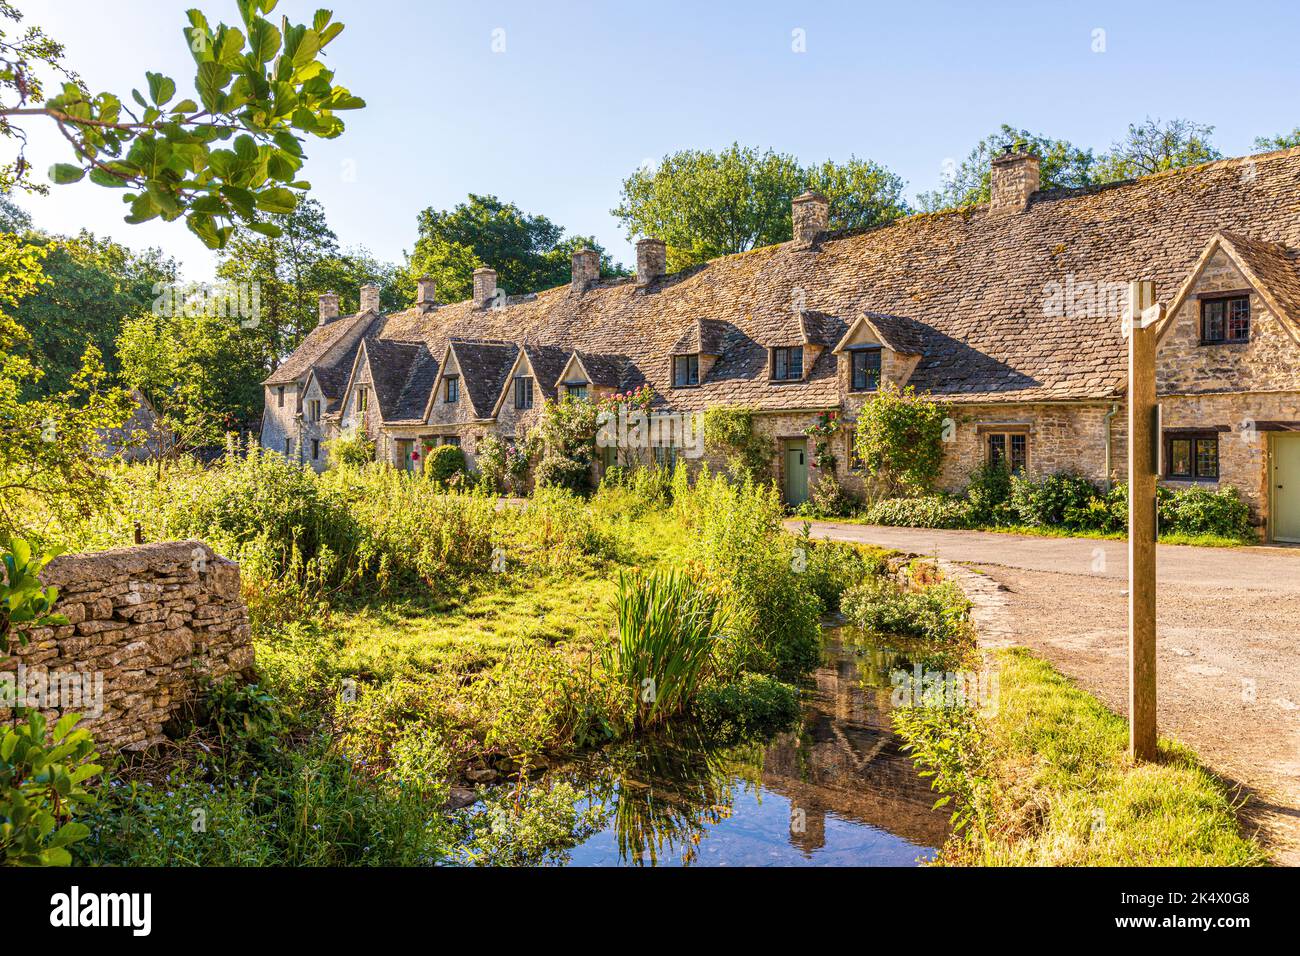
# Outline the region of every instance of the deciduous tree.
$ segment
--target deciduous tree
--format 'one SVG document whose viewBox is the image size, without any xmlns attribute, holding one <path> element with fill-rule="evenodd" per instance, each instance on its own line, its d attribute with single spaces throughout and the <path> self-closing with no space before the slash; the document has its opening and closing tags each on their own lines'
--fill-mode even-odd
<svg viewBox="0 0 1300 956">
<path fill-rule="evenodd" d="M 623 182 L 620 204 L 611 212 L 626 226 L 629 237 L 652 236 L 666 241 L 669 269 L 675 271 L 721 256 L 788 240 L 792 237 L 791 199 L 810 188 L 824 193 L 830 202 L 830 228 L 860 228 L 888 222 L 907 212 L 901 179 L 877 164 L 851 157 L 846 163 L 826 162 L 803 168 L 792 155 L 733 144 L 720 152 L 685 150 L 666 156 L 657 167 L 639 169 Z"/>
<path fill-rule="evenodd" d="M 469 195 L 468 200 L 449 211 L 427 208 L 418 215 L 418 239 L 408 261 L 407 280 L 413 289 L 415 279 L 427 274 L 435 278 L 440 299 L 444 301 L 460 301 L 472 295 L 472 271 L 486 265 L 497 271 L 499 286 L 512 294 L 536 292 L 569 282 L 572 252 L 584 246 L 600 253 L 602 275 L 621 274 L 622 268 L 614 264 L 592 236 L 565 236 L 565 229 L 544 216 L 524 213 L 519 207 L 492 196 Z"/>
</svg>

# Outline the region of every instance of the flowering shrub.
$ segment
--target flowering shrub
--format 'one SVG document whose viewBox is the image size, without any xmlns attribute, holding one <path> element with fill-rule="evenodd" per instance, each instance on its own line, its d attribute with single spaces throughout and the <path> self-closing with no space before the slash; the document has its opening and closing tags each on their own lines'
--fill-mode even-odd
<svg viewBox="0 0 1300 956">
<path fill-rule="evenodd" d="M 833 473 L 838 458 L 830 451 L 830 441 L 839 429 L 841 424 L 839 412 L 834 410 L 820 412 L 814 423 L 805 429 L 804 433 L 813 443 L 813 464 L 819 469 Z"/>
<path fill-rule="evenodd" d="M 883 482 L 894 493 L 917 493 L 929 488 L 939 473 L 943 455 L 942 444 L 945 416 L 943 408 L 925 396 L 918 396 L 912 387 L 901 390 L 890 383 L 884 383 L 876 394 L 863 405 L 858 417 L 855 439 L 856 449 L 867 473 Z"/>
</svg>

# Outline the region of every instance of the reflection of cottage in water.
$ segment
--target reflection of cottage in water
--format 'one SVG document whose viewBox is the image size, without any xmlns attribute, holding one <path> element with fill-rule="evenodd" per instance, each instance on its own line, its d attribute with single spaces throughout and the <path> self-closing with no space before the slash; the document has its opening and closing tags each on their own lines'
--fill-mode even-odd
<svg viewBox="0 0 1300 956">
<path fill-rule="evenodd" d="M 829 814 L 882 829 L 922 846 L 939 846 L 947 836 L 947 814 L 933 809 L 936 797 L 925 780 L 918 777 L 909 757 L 902 752 L 890 724 L 888 671 L 895 655 L 855 657 L 853 649 L 828 643 L 829 664 L 814 671 L 815 689 L 806 696 L 802 734 L 782 734 L 767 748 L 762 777 L 763 785 L 791 800 L 790 842 L 808 855 L 825 845 L 826 818 Z"/>
</svg>

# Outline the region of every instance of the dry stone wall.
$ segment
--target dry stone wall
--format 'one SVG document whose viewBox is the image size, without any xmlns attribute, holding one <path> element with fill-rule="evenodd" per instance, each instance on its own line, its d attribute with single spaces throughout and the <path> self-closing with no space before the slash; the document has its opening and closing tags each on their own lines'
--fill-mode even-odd
<svg viewBox="0 0 1300 956">
<path fill-rule="evenodd" d="M 251 671 L 254 660 L 247 610 L 240 598 L 239 565 L 219 556 L 199 540 L 153 544 L 53 559 L 40 576 L 45 585 L 60 588 L 55 610 L 68 618 L 67 625 L 33 630 L 28 645 L 12 645 L 7 659 L 0 660 L 0 720 L 12 724 L 14 702 L 41 709 L 53 720 L 68 710 L 80 713 L 102 750 L 144 748 L 163 741 L 163 726 L 203 678 Z"/>
</svg>

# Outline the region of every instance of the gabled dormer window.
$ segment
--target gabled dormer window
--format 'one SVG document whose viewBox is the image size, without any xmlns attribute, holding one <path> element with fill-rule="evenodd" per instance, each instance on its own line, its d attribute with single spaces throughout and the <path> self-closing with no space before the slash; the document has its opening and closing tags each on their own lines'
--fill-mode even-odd
<svg viewBox="0 0 1300 956">
<path fill-rule="evenodd" d="M 588 398 L 588 383 L 584 382 L 571 382 L 566 384 L 566 390 L 568 395 L 575 399 L 584 400 Z"/>
<path fill-rule="evenodd" d="M 514 378 L 514 407 L 518 410 L 524 410 L 533 408 L 533 378 L 524 376 Z"/>
<path fill-rule="evenodd" d="M 364 388 L 359 388 L 357 392 L 356 406 L 358 412 L 363 413 L 367 411 L 368 407 L 368 389 Z"/>
<path fill-rule="evenodd" d="M 1201 299 L 1201 344 L 1233 344 L 1249 342 L 1250 337 L 1250 295 L 1235 295 Z"/>
<path fill-rule="evenodd" d="M 308 404 L 308 408 L 309 412 L 308 417 L 310 422 L 319 422 L 321 417 L 321 404 L 320 400 L 311 400 Z"/>
<path fill-rule="evenodd" d="M 690 387 L 699 385 L 699 358 L 697 354 L 673 356 L 673 387 Z"/>
<path fill-rule="evenodd" d="M 803 350 L 801 346 L 794 347 L 780 347 L 772 349 L 772 379 L 778 381 L 791 381 L 803 379 Z"/>
<path fill-rule="evenodd" d="M 444 381 L 444 402 L 448 404 L 453 404 L 458 402 L 459 394 L 459 376 L 447 376 Z"/>
<path fill-rule="evenodd" d="M 851 351 L 851 390 L 856 391 L 873 391 L 878 389 L 881 376 L 881 350 L 877 348 L 860 348 Z"/>
</svg>

